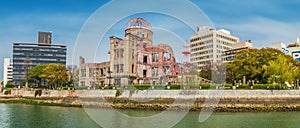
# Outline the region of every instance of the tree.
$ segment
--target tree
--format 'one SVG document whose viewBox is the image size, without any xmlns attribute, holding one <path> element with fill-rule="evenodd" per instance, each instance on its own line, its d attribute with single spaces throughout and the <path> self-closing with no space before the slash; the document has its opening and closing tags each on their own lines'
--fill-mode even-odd
<svg viewBox="0 0 300 128">
<path fill-rule="evenodd" d="M 68 82 L 68 75 L 65 65 L 59 64 L 49 64 L 43 69 L 43 73 L 40 75 L 39 76 L 40 78 L 45 79 L 49 86 L 49 88 L 53 88 L 52 89 L 62 85 L 63 84 L 67 82 Z"/>
<path fill-rule="evenodd" d="M 44 73 L 44 69 L 45 69 L 47 65 L 43 64 L 40 64 L 36 66 L 29 71 L 29 75 L 30 79 L 32 79 L 38 87 L 39 85 L 40 87 L 42 80 L 42 78 L 40 76 Z"/>
<path fill-rule="evenodd" d="M 264 72 L 263 76 L 266 78 L 268 78 L 268 83 L 281 83 L 281 84 L 287 81 L 290 83 L 297 78 L 299 71 L 299 67 L 289 63 L 286 57 L 285 57 L 281 55 L 277 57 L 279 58 L 275 60 L 273 60 L 268 62 L 268 65 L 263 65 Z"/>
<path fill-rule="evenodd" d="M 295 79 L 298 75 L 293 75 L 297 74 L 292 70 L 298 70 L 300 63 L 295 60 L 292 56 L 284 54 L 284 53 L 279 50 L 271 48 L 264 48 L 262 49 L 251 49 L 243 50 L 237 53 L 236 57 L 227 65 L 227 74 L 231 74 L 233 78 L 237 80 L 242 80 L 244 75 L 248 80 L 253 80 L 258 81 L 261 83 L 268 83 L 270 79 L 270 77 L 274 78 L 274 75 L 278 74 L 275 68 L 279 68 L 282 71 L 293 74 L 292 76 L 288 76 L 288 74 L 284 75 L 280 75 L 282 78 L 282 80 L 286 80 Z M 281 64 L 285 64 L 283 68 L 283 66 L 278 66 Z M 274 71 L 272 72 L 269 71 Z"/>
<path fill-rule="evenodd" d="M 13 80 L 9 80 L 9 82 L 8 80 L 5 86 L 7 88 L 14 88 L 15 86 L 12 81 Z"/>
<path fill-rule="evenodd" d="M 199 76 L 206 79 L 211 80 L 212 71 L 212 67 L 210 63 L 208 64 L 207 64 L 203 67 L 199 73 Z"/>
</svg>

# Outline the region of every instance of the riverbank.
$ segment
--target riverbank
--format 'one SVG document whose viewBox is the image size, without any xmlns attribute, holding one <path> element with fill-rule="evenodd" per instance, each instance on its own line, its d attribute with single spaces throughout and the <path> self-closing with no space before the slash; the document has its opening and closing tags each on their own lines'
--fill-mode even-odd
<svg viewBox="0 0 300 128">
<path fill-rule="evenodd" d="M 26 104 L 35 105 L 57 106 L 70 107 L 99 108 L 131 109 L 144 110 L 153 110 L 162 111 L 168 109 L 178 111 L 182 110 L 199 111 L 205 106 L 211 105 L 207 107 L 213 108 L 217 112 L 260 112 L 295 111 L 300 111 L 300 90 L 199 90 L 155 90 L 133 91 L 125 90 L 121 91 L 111 90 L 90 90 L 70 91 L 66 90 L 62 91 L 52 90 L 48 90 L 42 91 L 40 95 L 35 95 L 34 90 L 17 90 L 10 95 L 4 95 L 0 96 L 0 103 Z"/>
<path fill-rule="evenodd" d="M 0 98 L 0 103 L 13 104 L 41 105 L 46 106 L 76 107 L 97 108 L 106 108 L 125 109 L 146 110 L 150 110 L 163 111 L 169 109 L 177 111 L 189 109 L 191 111 L 201 111 L 204 105 L 202 99 L 197 99 L 192 106 L 184 104 L 178 104 L 174 105 L 172 104 L 175 99 L 157 99 L 148 103 L 139 102 L 133 101 L 129 99 L 119 98 L 108 98 L 108 102 L 91 102 L 81 101 L 86 103 L 80 103 L 80 101 L 76 98 L 43 99 L 37 98 L 10 98 L 6 99 Z M 221 99 L 214 109 L 214 111 L 219 112 L 279 112 L 296 111 L 300 111 L 300 103 L 282 102 L 275 103 L 273 102 L 265 102 L 273 99 L 264 100 L 252 99 L 252 101 L 238 101 L 234 99 L 226 99 L 228 100 L 235 101 L 235 103 L 233 102 L 226 103 L 227 100 Z M 293 99 L 299 101 L 300 99 Z"/>
</svg>

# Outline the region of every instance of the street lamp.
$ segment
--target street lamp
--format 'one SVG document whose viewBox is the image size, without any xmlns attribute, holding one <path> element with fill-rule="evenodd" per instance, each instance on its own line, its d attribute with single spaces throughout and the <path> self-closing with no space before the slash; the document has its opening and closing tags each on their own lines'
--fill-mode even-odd
<svg viewBox="0 0 300 128">
<path fill-rule="evenodd" d="M 112 71 L 108 70 L 107 74 L 108 72 L 108 78 L 107 76 L 108 80 L 108 86 L 110 86 L 110 79 L 112 78 L 111 75 Z"/>
<path fill-rule="evenodd" d="M 299 87 L 299 79 L 297 79 L 296 82 L 296 87 Z"/>
</svg>

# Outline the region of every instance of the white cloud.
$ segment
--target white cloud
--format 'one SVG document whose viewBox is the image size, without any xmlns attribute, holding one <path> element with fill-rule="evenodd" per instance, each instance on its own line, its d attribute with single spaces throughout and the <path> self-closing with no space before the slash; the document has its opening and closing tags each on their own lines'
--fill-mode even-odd
<svg viewBox="0 0 300 128">
<path fill-rule="evenodd" d="M 259 48 L 264 47 L 270 47 L 272 43 L 279 42 L 291 43 L 292 42 L 294 38 L 299 37 L 300 31 L 299 32 L 300 24 L 300 23 L 295 23 L 293 22 L 289 23 L 270 19 L 261 17 L 254 17 L 249 20 L 239 22 L 241 23 L 233 24 L 227 24 L 221 25 L 226 28 L 231 30 L 233 34 L 239 37 L 243 40 L 247 40 L 248 39 L 253 40 L 254 46 Z"/>
</svg>

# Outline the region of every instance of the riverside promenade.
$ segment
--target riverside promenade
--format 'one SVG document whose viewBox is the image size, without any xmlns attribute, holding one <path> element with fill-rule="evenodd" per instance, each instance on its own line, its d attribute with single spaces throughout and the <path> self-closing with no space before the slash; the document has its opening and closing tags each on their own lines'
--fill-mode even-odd
<svg viewBox="0 0 300 128">
<path fill-rule="evenodd" d="M 9 101 L 11 99 L 15 100 L 12 103 L 18 103 L 18 100 L 25 100 L 29 104 L 42 104 L 50 105 L 52 104 L 62 106 L 77 106 L 86 107 L 107 108 L 111 107 L 119 109 L 138 109 L 161 110 L 165 110 L 171 108 L 176 108 L 176 110 L 187 109 L 194 111 L 199 111 L 208 104 L 211 104 L 215 111 L 228 112 L 260 111 L 300 111 L 300 90 L 134 90 L 122 90 L 124 91 L 111 90 L 44 90 L 37 92 L 37 90 L 29 89 L 12 89 L 11 94 L 6 96 L 1 95 L 0 101 L 3 103 L 9 103 L 11 102 L 2 102 L 5 100 Z"/>
</svg>

